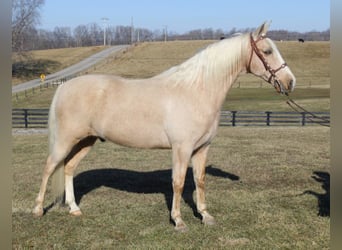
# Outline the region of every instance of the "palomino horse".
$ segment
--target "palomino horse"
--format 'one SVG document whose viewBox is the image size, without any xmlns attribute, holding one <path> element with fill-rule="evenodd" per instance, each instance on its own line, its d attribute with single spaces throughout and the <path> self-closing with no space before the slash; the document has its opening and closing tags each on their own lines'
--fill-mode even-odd
<svg viewBox="0 0 342 250">
<path fill-rule="evenodd" d="M 187 228 L 181 217 L 180 206 L 181 197 L 188 165 L 191 159 L 196 189 L 196 205 L 204 224 L 210 225 L 215 224 L 214 218 L 208 213 L 205 201 L 205 169 L 208 149 L 217 131 L 220 115 L 220 109 L 228 91 L 240 73 L 251 73 L 272 84 L 279 93 L 286 94 L 294 89 L 295 78 L 274 44 L 266 35 L 269 25 L 265 23 L 252 33 L 244 34 L 216 42 L 183 63 L 149 79 L 125 79 L 117 76 L 105 75 L 86 75 L 71 80 L 58 88 L 51 104 L 49 118 L 49 132 L 50 150 L 43 173 L 41 186 L 33 213 L 37 216 L 43 216 L 43 204 L 48 178 L 53 174 L 52 186 L 61 202 L 65 191 L 65 201 L 69 206 L 71 215 L 82 215 L 75 201 L 73 186 L 73 173 L 79 162 L 89 151 L 97 139 L 110 141 L 125 146 L 141 148 L 172 148 L 172 178 L 173 196 L 171 214 L 176 230 L 183 231 Z"/>
</svg>

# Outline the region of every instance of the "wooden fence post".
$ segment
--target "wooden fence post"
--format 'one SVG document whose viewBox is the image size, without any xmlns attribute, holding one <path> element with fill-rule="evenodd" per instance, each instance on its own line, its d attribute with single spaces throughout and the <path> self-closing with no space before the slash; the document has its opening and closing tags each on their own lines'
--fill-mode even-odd
<svg viewBox="0 0 342 250">
<path fill-rule="evenodd" d="M 302 114 L 302 126 L 305 126 L 306 122 L 306 119 L 305 112 L 300 113 Z"/>
<path fill-rule="evenodd" d="M 270 116 L 272 112 L 268 111 L 266 111 L 267 116 L 266 121 L 266 125 L 269 126 L 270 126 Z"/>
<path fill-rule="evenodd" d="M 236 126 L 236 115 L 237 111 L 231 111 L 232 115 L 232 126 Z"/>
<path fill-rule="evenodd" d="M 28 128 L 28 109 L 24 109 L 24 116 L 25 128 Z"/>
</svg>

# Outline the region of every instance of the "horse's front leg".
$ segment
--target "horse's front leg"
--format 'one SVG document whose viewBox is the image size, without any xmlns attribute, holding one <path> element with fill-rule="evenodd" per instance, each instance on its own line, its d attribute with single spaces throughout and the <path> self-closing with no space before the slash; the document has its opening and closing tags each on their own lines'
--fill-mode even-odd
<svg viewBox="0 0 342 250">
<path fill-rule="evenodd" d="M 205 145 L 194 153 L 191 160 L 192 160 L 193 170 L 194 179 L 196 187 L 196 199 L 197 209 L 200 214 L 201 214 L 202 218 L 202 222 L 207 225 L 213 225 L 215 224 L 215 220 L 207 211 L 207 209 L 205 201 L 205 171 L 207 156 L 209 148 L 209 145 Z"/>
<path fill-rule="evenodd" d="M 189 147 L 176 145 L 172 147 L 172 158 L 173 164 L 172 175 L 173 197 L 171 215 L 171 217 L 175 224 L 175 230 L 183 232 L 187 231 L 187 227 L 181 217 L 180 206 L 181 199 L 184 186 L 185 178 L 189 161 L 192 153 L 192 148 Z"/>
</svg>

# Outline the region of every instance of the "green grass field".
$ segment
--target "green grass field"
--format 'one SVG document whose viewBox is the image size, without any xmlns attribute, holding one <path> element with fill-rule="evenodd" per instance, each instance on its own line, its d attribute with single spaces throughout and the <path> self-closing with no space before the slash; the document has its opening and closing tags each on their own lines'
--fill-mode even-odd
<svg viewBox="0 0 342 250">
<path fill-rule="evenodd" d="M 124 148 L 110 143 L 97 143 L 94 148 L 80 164 L 74 179 L 76 196 L 84 215 L 76 218 L 69 215 L 67 208 L 52 207 L 43 218 L 34 218 L 31 213 L 40 184 L 42 168 L 46 159 L 47 143 L 47 135 L 13 135 L 13 192 L 12 211 L 13 249 L 264 249 L 329 249 L 330 235 L 330 219 L 327 213 L 329 206 L 329 156 L 329 129 L 320 127 L 264 128 L 235 128 L 221 127 L 209 153 L 206 188 L 208 208 L 217 220 L 217 225 L 210 227 L 202 225 L 199 218 L 194 216 L 194 188 L 191 167 L 188 172 L 181 210 L 185 221 L 189 227 L 189 232 L 182 234 L 175 231 L 169 217 L 172 191 L 171 186 L 171 156 L 169 150 L 141 150 Z M 45 206 L 49 205 L 52 201 L 49 184 Z"/>
</svg>

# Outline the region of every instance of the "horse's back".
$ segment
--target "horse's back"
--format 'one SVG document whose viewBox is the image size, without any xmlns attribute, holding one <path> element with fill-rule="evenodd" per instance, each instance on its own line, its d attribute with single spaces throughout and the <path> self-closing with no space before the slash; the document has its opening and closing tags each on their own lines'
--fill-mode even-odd
<svg viewBox="0 0 342 250">
<path fill-rule="evenodd" d="M 165 112 L 162 102 L 157 100 L 160 96 L 160 92 L 156 93 L 157 89 L 145 84 L 144 81 L 132 80 L 128 80 L 120 77 L 108 75 L 87 75 L 81 77 L 75 78 L 61 86 L 58 92 L 56 107 L 56 112 L 59 116 L 60 129 L 65 131 L 73 131 L 80 137 L 87 135 L 94 135 L 126 146 L 143 147 L 157 147 L 161 148 L 170 147 L 168 139 L 165 133 L 164 124 L 164 118 Z"/>
</svg>

